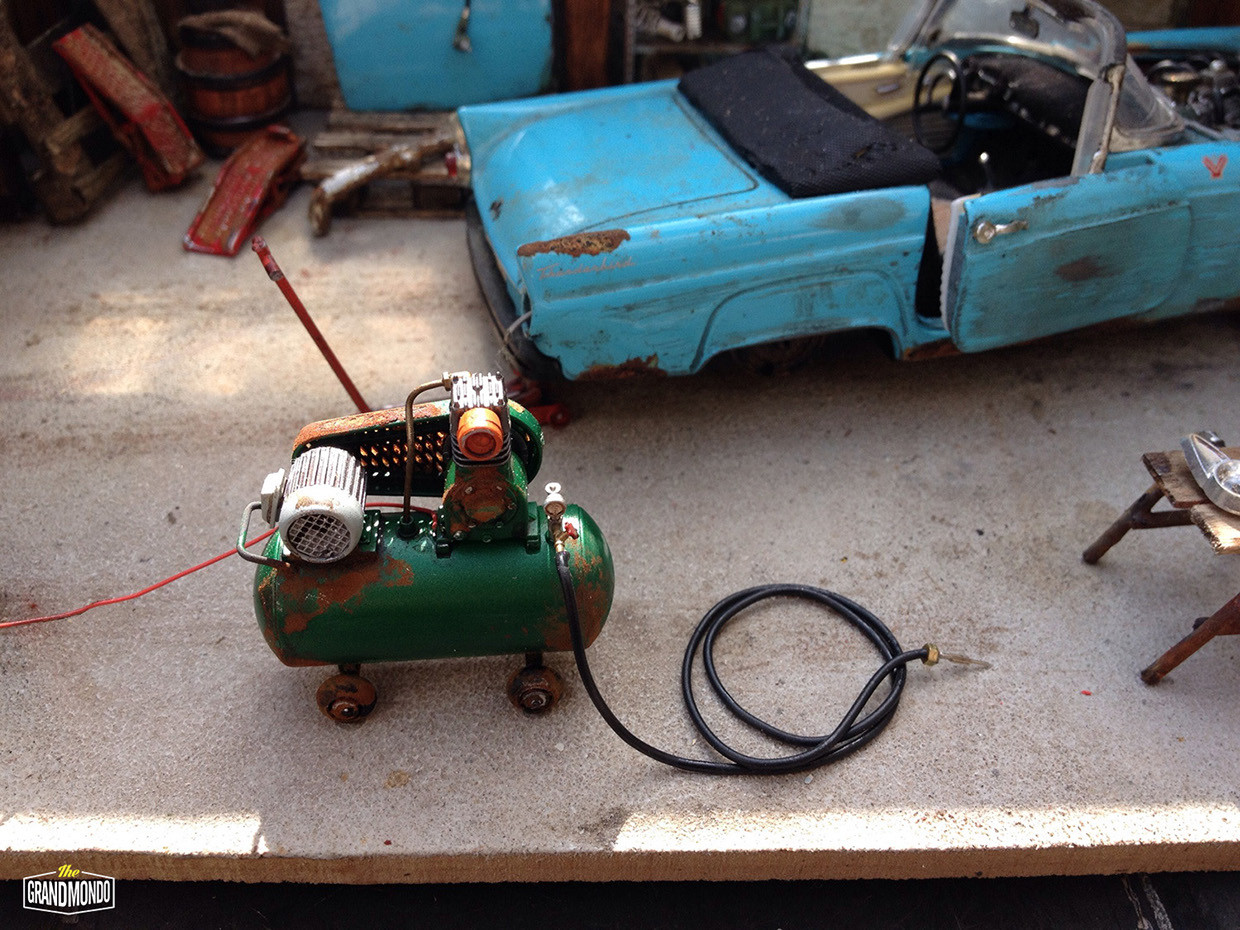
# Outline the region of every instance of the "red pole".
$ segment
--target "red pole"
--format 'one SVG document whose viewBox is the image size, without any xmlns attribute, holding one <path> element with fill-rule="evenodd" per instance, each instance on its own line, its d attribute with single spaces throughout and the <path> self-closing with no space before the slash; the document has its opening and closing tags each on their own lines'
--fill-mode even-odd
<svg viewBox="0 0 1240 930">
<path fill-rule="evenodd" d="M 252 240 L 252 249 L 259 257 L 270 279 L 275 282 L 321 352 L 342 385 L 360 412 L 365 413 L 373 409 L 368 405 L 359 392 L 310 316 L 308 312 L 274 259 L 264 239 L 260 236 L 255 236 Z"/>
</svg>

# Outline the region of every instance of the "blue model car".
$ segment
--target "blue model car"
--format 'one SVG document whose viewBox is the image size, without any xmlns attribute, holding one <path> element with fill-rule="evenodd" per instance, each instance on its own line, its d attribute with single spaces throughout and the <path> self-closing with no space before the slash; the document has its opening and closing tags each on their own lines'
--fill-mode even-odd
<svg viewBox="0 0 1240 930">
<path fill-rule="evenodd" d="M 460 109 L 474 199 L 468 234 L 475 270 L 509 355 L 528 375 L 588 378 L 645 370 L 687 375 L 728 350 L 793 345 L 810 337 L 865 328 L 886 333 L 897 356 L 979 351 L 1119 318 L 1151 320 L 1220 307 L 1240 296 L 1240 96 L 1235 71 L 1240 29 L 1175 31 L 1129 37 L 1114 16 L 1091 0 L 930 0 L 909 15 L 885 53 L 806 65 L 771 51 L 745 53 L 669 81 Z"/>
</svg>

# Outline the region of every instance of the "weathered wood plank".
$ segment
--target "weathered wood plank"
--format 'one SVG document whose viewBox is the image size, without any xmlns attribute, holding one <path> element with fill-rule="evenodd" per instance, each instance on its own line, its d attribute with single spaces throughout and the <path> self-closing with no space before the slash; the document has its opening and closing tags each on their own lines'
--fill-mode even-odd
<svg viewBox="0 0 1240 930">
<path fill-rule="evenodd" d="M 1215 551 L 1220 554 L 1240 552 L 1240 516 L 1227 513 L 1211 503 L 1205 503 L 1191 508 L 1190 513 L 1192 520 L 1204 533 Z"/>
<path fill-rule="evenodd" d="M 1182 452 L 1178 450 L 1173 451 L 1145 453 L 1142 460 L 1150 474 L 1164 490 L 1171 505 L 1178 508 L 1189 508 L 1208 502 L 1208 498 L 1198 485 L 1192 475 Z M 1240 457 L 1240 447 L 1226 447 L 1223 451 L 1231 457 Z"/>
<path fill-rule="evenodd" d="M 432 112 L 417 114 L 356 111 L 344 109 L 335 109 L 329 113 L 327 123 L 328 130 L 353 130 L 367 132 L 406 133 L 431 133 L 445 131 L 450 124 L 451 112 Z"/>
</svg>

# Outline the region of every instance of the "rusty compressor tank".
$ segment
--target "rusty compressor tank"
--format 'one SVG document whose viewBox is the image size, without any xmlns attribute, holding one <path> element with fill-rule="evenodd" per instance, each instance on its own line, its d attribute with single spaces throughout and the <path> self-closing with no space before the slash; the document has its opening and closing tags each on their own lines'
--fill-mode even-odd
<svg viewBox="0 0 1240 930">
<path fill-rule="evenodd" d="M 337 721 L 359 722 L 372 710 L 377 696 L 374 686 L 359 674 L 362 663 L 505 654 L 524 655 L 525 663 L 509 680 L 509 698 L 528 713 L 549 710 L 561 692 L 558 676 L 542 664 L 542 653 L 572 649 L 555 560 L 557 540 L 568 552 L 587 644 L 599 634 L 610 608 L 615 580 L 610 552 L 596 524 L 580 506 L 564 504 L 557 485 L 549 484 L 545 509 L 528 498 L 528 484 L 540 469 L 543 432 L 530 412 L 508 399 L 501 377 L 460 371 L 414 389 L 404 406 L 311 423 L 295 439 L 291 465 L 267 477 L 259 500 L 247 506 L 237 551 L 257 564 L 253 601 L 262 634 L 279 659 L 289 666 L 338 665 L 340 670 L 321 685 L 316 696 L 320 710 Z M 256 509 L 275 530 L 260 556 L 247 550 L 248 525 Z M 451 392 L 449 400 L 414 405 L 419 394 L 439 387 Z M 433 498 L 431 507 L 415 507 L 415 499 Z"/>
</svg>

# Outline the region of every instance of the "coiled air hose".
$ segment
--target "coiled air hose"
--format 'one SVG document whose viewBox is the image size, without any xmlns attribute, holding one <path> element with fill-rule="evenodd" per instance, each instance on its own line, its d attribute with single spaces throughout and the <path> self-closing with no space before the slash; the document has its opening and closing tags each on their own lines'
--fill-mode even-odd
<svg viewBox="0 0 1240 930">
<path fill-rule="evenodd" d="M 567 552 L 556 553 L 556 566 L 565 606 L 573 650 L 581 680 L 595 707 L 614 732 L 631 747 L 657 761 L 679 769 L 708 774 L 784 774 L 808 770 L 837 761 L 873 740 L 892 718 L 904 688 L 908 663 L 917 659 L 932 665 L 940 657 L 937 648 L 930 646 L 903 652 L 893 633 L 874 614 L 852 600 L 825 589 L 797 584 L 769 584 L 741 590 L 721 600 L 702 617 L 688 643 L 682 664 L 681 689 L 688 713 L 703 738 L 728 761 L 692 759 L 662 750 L 642 740 L 625 727 L 603 699 L 589 667 Z M 753 604 L 771 597 L 792 597 L 813 601 L 834 612 L 866 636 L 885 661 L 871 677 L 833 732 L 823 736 L 806 736 L 787 732 L 761 719 L 742 707 L 724 686 L 717 673 L 713 656 L 714 642 L 728 622 Z M 692 670 L 700 647 L 707 679 L 720 700 L 733 715 L 764 734 L 800 750 L 781 757 L 759 757 L 740 752 L 723 741 L 705 722 L 692 691 Z M 857 719 L 882 681 L 890 678 L 890 689 L 877 708 Z"/>
</svg>

